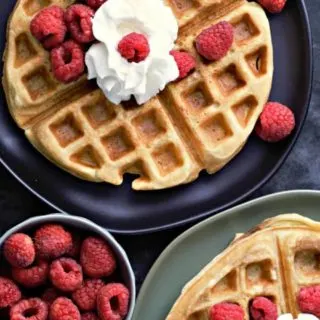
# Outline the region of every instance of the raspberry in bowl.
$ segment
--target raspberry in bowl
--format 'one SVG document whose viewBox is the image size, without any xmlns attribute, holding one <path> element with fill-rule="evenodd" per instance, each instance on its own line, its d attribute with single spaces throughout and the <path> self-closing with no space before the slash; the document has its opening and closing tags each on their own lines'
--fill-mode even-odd
<svg viewBox="0 0 320 320">
<path fill-rule="evenodd" d="M 39 320 L 54 319 L 62 319 L 67 316 L 75 320 L 90 319 L 98 319 L 107 320 L 111 319 L 128 320 L 132 316 L 135 300 L 135 278 L 127 255 L 111 234 L 94 223 L 84 218 L 59 214 L 53 214 L 32 218 L 14 227 L 5 233 L 0 239 L 0 302 L 0 319 L 20 319 L 23 315 L 31 313 Z"/>
</svg>

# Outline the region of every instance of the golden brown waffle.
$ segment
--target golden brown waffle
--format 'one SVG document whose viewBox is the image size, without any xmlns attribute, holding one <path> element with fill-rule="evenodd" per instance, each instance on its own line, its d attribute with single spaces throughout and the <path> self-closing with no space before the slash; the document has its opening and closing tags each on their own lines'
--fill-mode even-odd
<svg viewBox="0 0 320 320">
<path fill-rule="evenodd" d="M 29 30 L 30 21 L 41 8 L 54 4 L 66 7 L 74 1 L 68 0 L 19 0 L 8 25 L 8 41 L 6 50 L 3 82 L 10 111 L 16 121 L 36 148 L 52 161 L 73 174 L 85 179 L 98 182 L 103 181 L 118 185 L 122 183 L 124 173 L 133 173 L 141 176 L 133 182 L 133 188 L 139 190 L 160 189 L 194 181 L 203 168 L 212 174 L 220 169 L 239 152 L 252 131 L 270 92 L 273 72 L 273 54 L 269 24 L 265 13 L 259 5 L 242 0 L 167 0 L 179 22 L 179 35 L 176 47 L 190 51 L 197 57 L 197 70 L 184 80 L 169 85 L 161 94 L 140 107 L 129 102 L 119 106 L 112 105 L 93 84 L 87 81 L 85 76 L 73 83 L 66 85 L 57 82 L 50 71 L 49 55 L 32 36 Z M 228 55 L 218 62 L 208 63 L 199 56 L 194 48 L 195 37 L 205 28 L 221 20 L 227 20 L 235 26 L 235 41 Z"/>
<path fill-rule="evenodd" d="M 226 301 L 239 304 L 246 311 L 245 320 L 249 320 L 248 307 L 253 299 L 258 296 L 266 296 L 270 298 L 277 304 L 279 314 L 291 313 L 296 317 L 300 312 L 297 302 L 297 296 L 301 287 L 320 284 L 319 260 L 320 246 L 320 224 L 296 214 L 280 215 L 280 216 L 267 220 L 250 232 L 236 238 L 225 251 L 220 254 L 211 262 L 192 280 L 186 285 L 166 320 L 209 320 L 209 310 L 215 304 Z"/>
</svg>

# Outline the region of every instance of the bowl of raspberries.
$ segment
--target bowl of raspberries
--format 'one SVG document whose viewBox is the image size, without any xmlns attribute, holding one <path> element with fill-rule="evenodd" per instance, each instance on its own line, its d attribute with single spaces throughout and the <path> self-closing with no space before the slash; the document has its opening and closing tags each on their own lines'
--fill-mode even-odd
<svg viewBox="0 0 320 320">
<path fill-rule="evenodd" d="M 0 319 L 21 320 L 115 320 L 130 319 L 133 311 L 135 299 L 135 279 L 130 263 L 126 254 L 110 233 L 92 222 L 84 218 L 59 214 L 52 214 L 32 218 L 16 226 L 4 234 L 0 239 Z"/>
</svg>

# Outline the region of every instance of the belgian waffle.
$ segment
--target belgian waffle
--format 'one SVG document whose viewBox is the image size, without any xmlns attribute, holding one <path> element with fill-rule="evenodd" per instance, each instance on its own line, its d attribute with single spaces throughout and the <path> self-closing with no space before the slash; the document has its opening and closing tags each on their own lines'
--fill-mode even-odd
<svg viewBox="0 0 320 320">
<path fill-rule="evenodd" d="M 190 182 L 197 178 L 201 169 L 213 173 L 225 165 L 241 150 L 252 130 L 268 98 L 272 82 L 273 70 L 273 51 L 269 23 L 263 10 L 258 4 L 241 0 L 166 0 L 178 19 L 179 27 L 177 48 L 190 51 L 197 59 L 197 70 L 184 80 L 171 84 L 159 95 L 142 106 L 136 106 L 134 102 L 128 102 L 118 106 L 112 105 L 95 85 L 86 80 L 86 76 L 68 85 L 58 83 L 51 74 L 48 54 L 32 36 L 29 30 L 30 21 L 41 8 L 55 4 L 66 8 L 73 0 L 19 0 L 9 22 L 3 82 L 11 114 L 33 145 L 48 158 L 60 167 L 81 178 L 98 182 L 104 181 L 117 185 L 122 184 L 124 173 L 132 173 L 141 176 L 133 181 L 133 188 L 139 190 L 161 189 Z M 226 20 L 233 24 L 235 32 L 235 41 L 228 55 L 219 61 L 211 63 L 203 60 L 194 49 L 194 39 L 203 29 L 221 20 Z"/>
<path fill-rule="evenodd" d="M 267 296 L 277 304 L 279 314 L 290 313 L 297 317 L 300 312 L 297 302 L 297 296 L 300 288 L 320 284 L 319 275 L 320 229 L 320 223 L 311 220 L 295 214 L 283 215 L 267 220 L 247 234 L 238 236 L 225 251 L 220 254 L 211 262 L 192 280 L 185 287 L 166 320 L 209 320 L 209 309 L 215 304 L 226 301 L 239 304 L 245 311 L 245 320 L 251 319 L 248 313 L 250 303 L 256 296 Z"/>
</svg>

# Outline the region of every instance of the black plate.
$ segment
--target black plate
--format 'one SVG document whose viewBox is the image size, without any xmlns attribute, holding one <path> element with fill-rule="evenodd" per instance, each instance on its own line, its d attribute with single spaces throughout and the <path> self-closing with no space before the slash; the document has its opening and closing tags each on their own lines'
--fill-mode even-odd
<svg viewBox="0 0 320 320">
<path fill-rule="evenodd" d="M 105 184 L 98 184 L 82 181 L 64 172 L 48 161 L 33 148 L 10 117 L 3 92 L 0 95 L 0 153 L 3 163 L 12 174 L 30 190 L 57 210 L 90 218 L 112 231 L 122 233 L 138 233 L 154 231 L 196 220 L 225 209 L 246 197 L 262 185 L 276 172 L 291 150 L 300 132 L 307 113 L 312 85 L 312 45 L 310 27 L 304 2 L 300 0 L 290 0 L 282 14 L 270 17 L 275 53 L 275 74 L 271 100 L 280 101 L 292 107 L 296 115 L 297 125 L 295 133 L 287 140 L 278 144 L 266 144 L 252 136 L 242 152 L 222 171 L 213 176 L 203 173 L 197 181 L 189 185 L 158 192 L 133 192 L 130 187 L 130 177 L 120 188 Z M 1 50 L 3 52 L 6 21 L 14 5 L 14 0 L 2 1 L 0 14 Z"/>
</svg>

